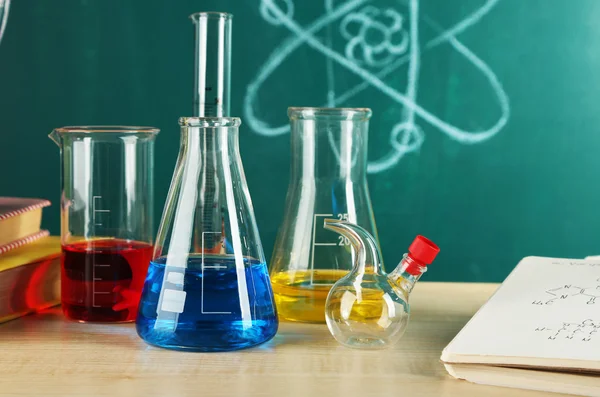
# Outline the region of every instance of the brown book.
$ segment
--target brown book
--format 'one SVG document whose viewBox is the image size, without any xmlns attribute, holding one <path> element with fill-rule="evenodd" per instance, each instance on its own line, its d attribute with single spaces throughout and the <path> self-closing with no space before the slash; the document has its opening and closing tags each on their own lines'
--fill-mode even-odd
<svg viewBox="0 0 600 397">
<path fill-rule="evenodd" d="M 45 230 L 41 230 L 42 209 L 52 204 L 47 200 L 30 198 L 0 197 L 0 254 L 47 236 L 49 233 Z"/>
</svg>

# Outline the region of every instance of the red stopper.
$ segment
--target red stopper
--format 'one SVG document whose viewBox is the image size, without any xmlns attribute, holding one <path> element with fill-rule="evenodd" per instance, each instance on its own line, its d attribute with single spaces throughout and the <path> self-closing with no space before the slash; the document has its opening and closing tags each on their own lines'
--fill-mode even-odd
<svg viewBox="0 0 600 397">
<path fill-rule="evenodd" d="M 427 265 L 431 264 L 439 252 L 440 250 L 438 246 L 430 240 L 423 236 L 418 235 L 409 247 L 408 251 L 413 259 L 421 264 Z"/>
</svg>

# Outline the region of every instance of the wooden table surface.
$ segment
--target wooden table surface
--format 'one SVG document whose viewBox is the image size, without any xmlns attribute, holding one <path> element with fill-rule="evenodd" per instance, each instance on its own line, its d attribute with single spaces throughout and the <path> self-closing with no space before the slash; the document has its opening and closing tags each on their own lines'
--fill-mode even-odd
<svg viewBox="0 0 600 397">
<path fill-rule="evenodd" d="M 183 353 L 148 346 L 137 336 L 133 324 L 110 325 L 104 324 L 83 324 L 65 321 L 58 308 L 0 325 L 0 395 L 23 396 L 157 396 L 166 397 L 189 396 L 258 396 L 269 395 L 292 396 L 479 396 L 542 396 L 546 393 L 477 385 L 451 378 L 439 360 L 441 351 L 496 288 L 496 284 L 435 283 L 419 282 L 411 297 L 412 317 L 406 334 L 394 349 L 382 351 L 368 351 L 349 349 L 337 344 L 324 325 L 282 323 L 277 336 L 271 341 L 257 348 L 227 353 Z"/>
</svg>

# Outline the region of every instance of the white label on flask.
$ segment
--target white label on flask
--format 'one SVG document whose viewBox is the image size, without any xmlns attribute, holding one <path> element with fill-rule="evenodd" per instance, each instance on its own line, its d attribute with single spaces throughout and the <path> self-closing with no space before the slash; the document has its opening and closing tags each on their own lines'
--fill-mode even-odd
<svg viewBox="0 0 600 397">
<path fill-rule="evenodd" d="M 186 292 L 169 289 L 165 289 L 163 295 L 161 310 L 163 311 L 177 313 L 183 313 L 186 297 Z"/>
<path fill-rule="evenodd" d="M 169 272 L 167 278 L 167 282 L 178 285 L 182 285 L 184 280 L 184 275 L 183 273 L 175 272 Z"/>
</svg>

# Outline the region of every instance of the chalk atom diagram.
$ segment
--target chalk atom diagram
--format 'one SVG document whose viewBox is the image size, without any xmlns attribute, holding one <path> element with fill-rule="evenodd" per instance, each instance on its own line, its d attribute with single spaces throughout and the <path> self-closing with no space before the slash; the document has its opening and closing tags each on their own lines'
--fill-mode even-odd
<svg viewBox="0 0 600 397">
<path fill-rule="evenodd" d="M 492 10 L 499 0 L 482 0 L 482 6 L 448 29 L 436 28 L 438 35 L 424 43 L 419 42 L 419 24 L 423 16 L 419 14 L 419 5 L 422 0 L 404 0 L 406 7 L 391 6 L 379 7 L 376 1 L 362 0 L 350 0 L 335 6 L 333 0 L 324 0 L 324 14 L 304 27 L 295 19 L 297 0 L 261 0 L 259 7 L 261 17 L 272 26 L 285 29 L 289 35 L 273 50 L 252 81 L 248 84 L 243 106 L 246 123 L 257 133 L 266 136 L 276 136 L 290 132 L 287 124 L 275 126 L 260 118 L 257 113 L 259 92 L 261 87 L 292 53 L 305 44 L 322 55 L 326 63 L 328 90 L 324 103 L 314 106 L 340 107 L 348 100 L 371 86 L 389 98 L 398 109 L 398 119 L 389 128 L 388 141 L 390 148 L 381 158 L 369 161 L 368 172 L 377 173 L 390 169 L 409 153 L 416 152 L 423 145 L 425 138 L 424 130 L 418 122 L 422 121 L 461 144 L 474 144 L 483 142 L 493 137 L 505 126 L 509 117 L 509 100 L 498 78 L 487 64 L 458 39 L 458 35 L 467 30 Z M 485 79 L 494 95 L 500 110 L 500 115 L 493 125 L 481 130 L 467 130 L 451 124 L 418 103 L 418 84 L 422 53 L 433 49 L 443 44 L 448 44 L 468 61 Z M 341 93 L 336 91 L 334 85 L 334 76 L 341 69 L 357 76 L 362 82 Z M 407 84 L 403 90 L 387 83 L 385 78 L 396 73 L 404 73 L 399 69 L 407 64 Z M 338 51 L 332 46 L 330 35 L 325 40 L 319 37 L 323 32 L 337 29 L 345 42 L 343 50 Z"/>
<path fill-rule="evenodd" d="M 10 0 L 0 0 L 0 40 L 1 42 L 6 27 L 10 5 Z"/>
<path fill-rule="evenodd" d="M 546 335 L 548 340 L 556 340 L 562 338 L 569 340 L 574 340 L 588 342 L 595 336 L 600 328 L 600 322 L 591 319 L 587 319 L 579 323 L 570 323 L 564 322 L 559 326 L 550 328 L 546 327 L 538 327 L 534 330 Z"/>
<path fill-rule="evenodd" d="M 577 299 L 589 305 L 592 305 L 600 301 L 600 278 L 596 280 L 597 285 L 590 287 L 581 287 L 570 284 L 564 285 L 559 287 L 546 290 L 547 298 L 540 300 L 534 300 L 531 304 L 540 306 L 545 305 L 551 305 L 558 301 Z"/>
</svg>

